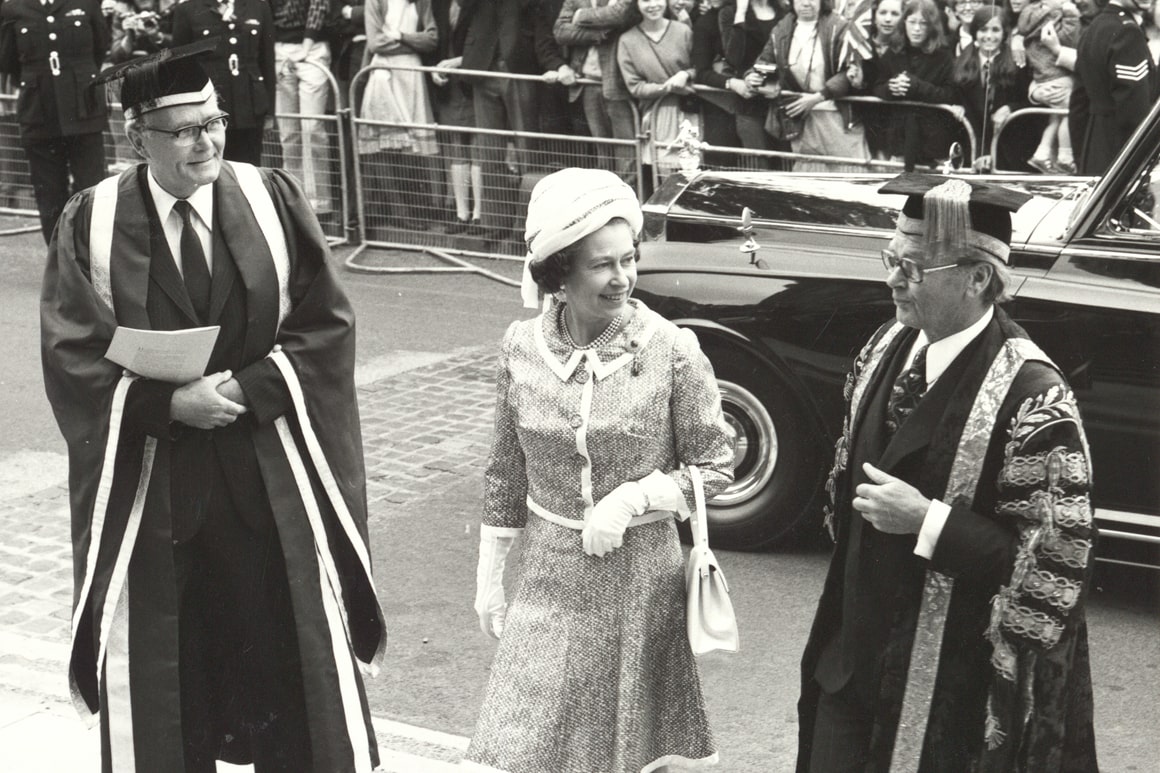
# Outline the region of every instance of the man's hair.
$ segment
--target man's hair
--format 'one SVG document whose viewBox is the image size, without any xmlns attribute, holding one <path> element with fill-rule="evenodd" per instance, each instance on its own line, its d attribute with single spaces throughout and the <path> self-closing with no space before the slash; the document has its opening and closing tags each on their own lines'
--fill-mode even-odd
<svg viewBox="0 0 1160 773">
<path fill-rule="evenodd" d="M 124 122 L 124 131 L 127 137 L 132 138 L 132 134 L 147 125 L 142 120 L 144 116 L 139 116 L 132 118 L 126 118 Z M 222 100 L 219 92 L 215 89 L 213 97 L 213 102 L 215 106 L 220 112 Z"/>
<path fill-rule="evenodd" d="M 982 299 L 989 304 L 999 304 L 1011 300 L 1010 290 L 1013 280 L 1013 276 L 1008 266 L 992 258 L 983 258 L 978 261 L 989 265 L 992 269 L 989 283 L 984 289 Z"/>
</svg>

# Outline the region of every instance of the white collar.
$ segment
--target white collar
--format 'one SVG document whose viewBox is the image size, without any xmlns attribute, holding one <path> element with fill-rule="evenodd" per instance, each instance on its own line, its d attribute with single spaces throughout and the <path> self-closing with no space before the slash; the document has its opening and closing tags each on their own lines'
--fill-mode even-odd
<svg viewBox="0 0 1160 773">
<path fill-rule="evenodd" d="M 919 348 L 929 343 L 926 355 L 926 382 L 928 387 L 936 381 L 958 356 L 992 321 L 994 314 L 994 306 L 989 306 L 980 319 L 966 328 L 931 344 L 924 332 L 920 331 L 912 347 L 908 361 L 912 361 Z"/>
<path fill-rule="evenodd" d="M 186 199 L 197 214 L 206 228 L 212 232 L 213 216 L 213 184 L 200 186 Z M 165 223 L 178 199 L 160 186 L 150 170 L 147 175 L 149 188 L 161 223 Z"/>
</svg>

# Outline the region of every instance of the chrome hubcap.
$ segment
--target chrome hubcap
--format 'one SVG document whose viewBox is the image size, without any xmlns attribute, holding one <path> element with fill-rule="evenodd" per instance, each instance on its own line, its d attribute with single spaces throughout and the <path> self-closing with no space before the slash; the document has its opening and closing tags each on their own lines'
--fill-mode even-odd
<svg viewBox="0 0 1160 773">
<path fill-rule="evenodd" d="M 726 381 L 718 381 L 725 420 L 733 436 L 735 481 L 711 502 L 716 506 L 710 519 L 720 524 L 730 520 L 729 511 L 720 508 L 730 508 L 745 503 L 762 491 L 772 477 L 778 458 L 778 441 L 776 429 L 768 412 L 754 394 L 739 385 Z"/>
</svg>

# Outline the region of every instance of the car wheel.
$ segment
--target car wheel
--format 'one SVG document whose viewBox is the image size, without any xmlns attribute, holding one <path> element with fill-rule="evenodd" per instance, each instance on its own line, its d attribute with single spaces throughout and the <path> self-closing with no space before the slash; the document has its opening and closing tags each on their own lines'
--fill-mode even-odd
<svg viewBox="0 0 1160 773">
<path fill-rule="evenodd" d="M 723 413 L 735 440 L 735 481 L 709 503 L 710 544 L 727 549 L 758 549 L 789 539 L 820 507 L 813 506 L 824 482 L 823 458 L 808 409 L 786 377 L 754 355 L 732 345 L 706 342 L 705 351 L 714 367 L 721 394 Z"/>
</svg>

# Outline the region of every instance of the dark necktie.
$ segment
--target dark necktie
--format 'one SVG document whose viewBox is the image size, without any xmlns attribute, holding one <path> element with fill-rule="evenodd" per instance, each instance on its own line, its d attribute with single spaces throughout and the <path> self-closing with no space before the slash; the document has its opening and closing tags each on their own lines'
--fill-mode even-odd
<svg viewBox="0 0 1160 773">
<path fill-rule="evenodd" d="M 187 200 L 177 200 L 174 205 L 174 209 L 182 219 L 182 230 L 180 239 L 181 265 L 185 284 L 194 309 L 202 323 L 207 322 L 210 302 L 211 280 L 203 247 L 191 220 L 192 209 Z"/>
<path fill-rule="evenodd" d="M 899 375 L 894 382 L 888 403 L 886 424 L 889 434 L 894 434 L 915 409 L 927 389 L 925 371 L 927 348 L 924 344 L 918 351 L 910 367 Z"/>
</svg>

